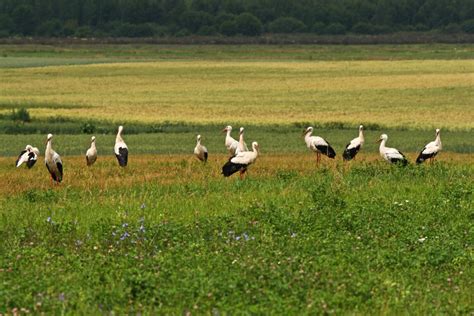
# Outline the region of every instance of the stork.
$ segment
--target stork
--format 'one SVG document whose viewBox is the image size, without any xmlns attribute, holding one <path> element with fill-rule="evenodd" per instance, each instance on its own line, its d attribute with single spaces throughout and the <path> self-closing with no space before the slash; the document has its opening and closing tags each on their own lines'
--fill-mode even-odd
<svg viewBox="0 0 474 316">
<path fill-rule="evenodd" d="M 238 171 L 240 172 L 240 179 L 243 179 L 248 167 L 256 161 L 259 151 L 259 146 L 257 142 L 252 142 L 252 151 L 248 151 L 240 152 L 234 157 L 230 158 L 222 168 L 222 174 L 226 177 L 230 176 Z"/>
<path fill-rule="evenodd" d="M 128 160 L 128 148 L 123 139 L 122 138 L 121 134 L 123 130 L 123 126 L 120 126 L 119 125 L 114 148 L 114 152 L 117 158 L 118 162 L 121 167 L 123 167 L 127 166 Z"/>
<path fill-rule="evenodd" d="M 232 130 L 232 126 L 228 125 L 221 131 L 224 133 L 226 133 L 225 141 L 225 145 L 231 156 L 231 157 L 235 156 L 237 150 L 239 145 L 239 142 L 234 139 L 231 135 Z"/>
<path fill-rule="evenodd" d="M 316 157 L 317 165 L 319 166 L 321 158 L 322 153 L 330 158 L 335 159 L 336 153 L 329 143 L 321 137 L 317 136 L 312 136 L 313 127 L 309 126 L 311 127 L 306 128 L 303 133 L 306 144 L 308 148 L 316 153 Z"/>
<path fill-rule="evenodd" d="M 95 144 L 96 138 L 97 137 L 93 136 L 91 138 L 91 145 L 89 149 L 87 150 L 86 155 L 86 160 L 87 166 L 90 166 L 95 163 L 95 162 L 97 158 L 97 154 L 96 143 Z"/>
<path fill-rule="evenodd" d="M 363 125 L 359 125 L 359 135 L 358 137 L 351 140 L 349 144 L 347 144 L 344 151 L 342 155 L 344 161 L 348 161 L 354 159 L 364 144 L 364 142 Z"/>
<path fill-rule="evenodd" d="M 436 136 L 435 140 L 427 144 L 421 151 L 419 155 L 416 160 L 416 163 L 419 164 L 423 163 L 425 160 L 430 159 L 431 164 L 433 162 L 436 156 L 442 149 L 442 145 L 440 137 L 440 129 L 436 129 Z"/>
<path fill-rule="evenodd" d="M 386 134 L 382 134 L 379 139 L 380 145 L 379 150 L 380 154 L 386 161 L 391 163 L 400 164 L 404 166 L 408 164 L 408 161 L 404 154 L 397 149 L 388 147 L 385 146 L 388 137 Z"/>
<path fill-rule="evenodd" d="M 249 151 L 247 145 L 244 140 L 244 127 L 240 127 L 239 134 L 239 142 L 238 147 L 236 151 L 236 154 L 240 152 L 242 152 Z"/>
<path fill-rule="evenodd" d="M 58 183 L 62 182 L 63 176 L 63 165 L 60 156 L 52 148 L 52 141 L 53 135 L 48 133 L 47 138 L 47 144 L 45 152 L 45 164 L 51 176 L 51 179 Z"/>
<path fill-rule="evenodd" d="M 194 149 L 194 153 L 195 155 L 200 161 L 207 162 L 208 156 L 208 151 L 206 147 L 201 144 L 201 135 L 197 135 L 197 143 Z"/>
<path fill-rule="evenodd" d="M 16 167 L 20 167 L 25 161 L 28 168 L 32 168 L 36 162 L 40 153 L 38 149 L 39 148 L 33 147 L 30 145 L 26 145 L 25 149 L 20 153 L 15 163 Z"/>
</svg>

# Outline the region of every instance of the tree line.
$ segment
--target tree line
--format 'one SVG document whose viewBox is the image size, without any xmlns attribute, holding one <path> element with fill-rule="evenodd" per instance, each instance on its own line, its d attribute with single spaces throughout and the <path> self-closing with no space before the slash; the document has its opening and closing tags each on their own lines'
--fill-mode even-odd
<svg viewBox="0 0 474 316">
<path fill-rule="evenodd" d="M 309 33 L 334 35 L 351 33 L 358 34 L 381 34 L 397 32 L 417 32 L 438 31 L 449 33 L 474 33 L 474 0 L 301 0 L 297 1 L 279 0 L 0 0 L 0 37 L 17 36 L 73 37 L 141 37 L 203 35 L 210 36 L 234 36 L 238 35 L 257 36 L 263 33 Z"/>
</svg>

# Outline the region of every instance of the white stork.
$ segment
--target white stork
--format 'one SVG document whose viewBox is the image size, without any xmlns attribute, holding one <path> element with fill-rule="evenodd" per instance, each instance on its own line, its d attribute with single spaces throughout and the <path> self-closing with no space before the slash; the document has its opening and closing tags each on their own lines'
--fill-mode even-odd
<svg viewBox="0 0 474 316">
<path fill-rule="evenodd" d="M 385 146 L 388 137 L 386 134 L 382 134 L 379 139 L 380 145 L 379 150 L 380 154 L 386 161 L 391 163 L 400 164 L 404 166 L 408 164 L 408 161 L 404 154 L 397 149 L 388 147 Z"/>
<path fill-rule="evenodd" d="M 333 159 L 336 155 L 336 153 L 329 143 L 321 137 L 317 136 L 312 136 L 313 127 L 307 127 L 303 133 L 306 144 L 308 148 L 316 153 L 316 157 L 317 165 L 319 165 L 321 158 L 321 153 Z"/>
<path fill-rule="evenodd" d="M 236 154 L 240 152 L 242 152 L 249 151 L 247 145 L 244 140 L 244 127 L 240 127 L 239 134 L 239 142 L 238 147 L 236 151 Z"/>
<path fill-rule="evenodd" d="M 87 166 L 90 166 L 95 163 L 95 162 L 97 158 L 97 154 L 96 143 L 95 144 L 96 139 L 95 136 L 92 136 L 91 139 L 91 145 L 89 149 L 87 150 L 86 155 L 86 160 Z"/>
<path fill-rule="evenodd" d="M 118 162 L 121 167 L 123 167 L 127 166 L 128 160 L 128 148 L 121 136 L 121 134 L 123 130 L 123 126 L 119 126 L 117 134 L 114 148 L 114 152 L 117 158 Z"/>
<path fill-rule="evenodd" d="M 52 148 L 52 141 L 53 135 L 48 133 L 47 138 L 47 144 L 45 152 L 45 164 L 51 176 L 51 179 L 58 183 L 62 182 L 63 176 L 63 165 L 60 156 Z"/>
<path fill-rule="evenodd" d="M 194 153 L 195 155 L 200 161 L 207 162 L 208 156 L 208 151 L 206 147 L 201 144 L 201 135 L 197 135 L 197 143 L 194 149 Z"/>
<path fill-rule="evenodd" d="M 232 137 L 231 134 L 232 130 L 232 126 L 228 125 L 223 130 L 226 134 L 225 141 L 225 145 L 229 152 L 231 156 L 231 157 L 235 156 L 236 152 L 237 151 L 239 146 L 239 142 Z"/>
<path fill-rule="evenodd" d="M 354 159 L 364 144 L 365 140 L 364 139 L 363 129 L 363 125 L 359 125 L 359 135 L 358 137 L 351 140 L 349 144 L 347 144 L 344 151 L 342 155 L 344 161 L 348 161 Z"/>
<path fill-rule="evenodd" d="M 40 153 L 38 149 L 39 148 L 33 147 L 30 145 L 26 145 L 25 149 L 20 153 L 15 163 L 16 167 L 20 167 L 25 161 L 28 168 L 32 168 L 37 161 L 38 157 Z"/>
<path fill-rule="evenodd" d="M 259 150 L 259 146 L 257 142 L 252 142 L 252 151 L 239 152 L 235 157 L 230 158 L 222 168 L 222 174 L 226 177 L 230 176 L 238 171 L 240 172 L 240 178 L 243 179 L 244 175 L 247 170 L 248 166 L 249 166 L 255 162 L 257 158 Z"/>
<path fill-rule="evenodd" d="M 427 144 L 421 151 L 419 155 L 416 160 L 417 165 L 418 164 L 422 163 L 429 158 L 431 162 L 433 162 L 436 156 L 442 149 L 442 145 L 440 137 L 440 129 L 436 129 L 436 136 L 435 140 Z"/>
</svg>

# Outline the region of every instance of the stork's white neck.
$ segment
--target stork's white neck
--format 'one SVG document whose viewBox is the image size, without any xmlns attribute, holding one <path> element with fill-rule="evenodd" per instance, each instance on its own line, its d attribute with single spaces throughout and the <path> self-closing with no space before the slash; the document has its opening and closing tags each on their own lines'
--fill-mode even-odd
<svg viewBox="0 0 474 316">
<path fill-rule="evenodd" d="M 47 144 L 45 152 L 45 156 L 51 158 L 53 155 L 52 145 L 52 141 L 50 138 L 47 142 Z"/>
<path fill-rule="evenodd" d="M 123 140 L 121 136 L 122 129 L 121 131 L 120 128 L 116 136 L 116 143 L 121 142 L 123 142 Z"/>
<path fill-rule="evenodd" d="M 381 153 L 385 151 L 386 145 L 386 139 L 382 139 L 380 143 L 379 150 Z"/>
<path fill-rule="evenodd" d="M 91 148 L 94 148 L 95 150 L 96 146 L 95 141 L 94 139 L 91 143 Z"/>
<path fill-rule="evenodd" d="M 441 145 L 440 133 L 439 132 L 436 136 L 435 141 L 436 145 L 439 146 Z"/>
<path fill-rule="evenodd" d="M 201 140 L 199 139 L 197 139 L 197 145 L 200 145 L 201 144 Z"/>
</svg>

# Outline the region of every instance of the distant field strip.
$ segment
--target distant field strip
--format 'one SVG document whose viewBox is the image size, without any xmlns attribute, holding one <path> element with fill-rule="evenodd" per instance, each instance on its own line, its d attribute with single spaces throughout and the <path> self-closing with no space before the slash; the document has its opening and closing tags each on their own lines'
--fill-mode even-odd
<svg viewBox="0 0 474 316">
<path fill-rule="evenodd" d="M 329 61 L 204 61 L 177 60 L 169 61 L 43 67 L 37 68 L 4 68 L 0 74 L 0 103 L 33 103 L 58 104 L 58 109 L 31 108 L 32 116 L 45 117 L 55 115 L 80 118 L 106 119 L 119 121 L 211 123 L 223 123 L 237 120 L 243 123 L 259 124 L 305 122 L 342 122 L 356 125 L 360 123 L 372 123 L 390 127 L 429 128 L 440 127 L 450 129 L 468 130 L 474 128 L 474 60 Z M 66 108 L 61 104 L 70 104 L 92 107 L 86 111 L 80 108 Z"/>
</svg>

